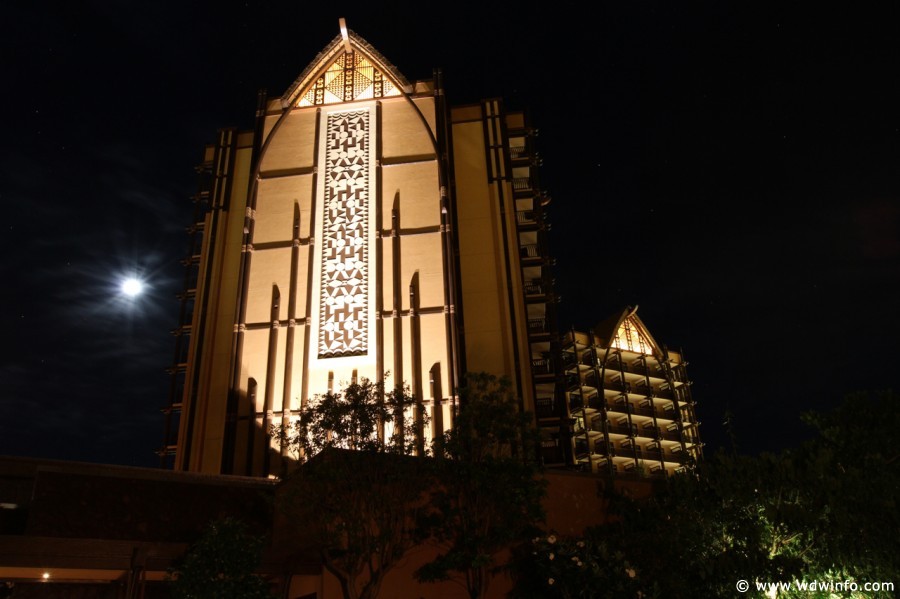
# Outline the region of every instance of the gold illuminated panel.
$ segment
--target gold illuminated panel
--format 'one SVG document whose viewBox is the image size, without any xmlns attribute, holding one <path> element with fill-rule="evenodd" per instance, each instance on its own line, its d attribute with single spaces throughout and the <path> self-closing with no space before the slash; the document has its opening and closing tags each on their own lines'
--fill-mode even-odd
<svg viewBox="0 0 900 599">
<path fill-rule="evenodd" d="M 649 341 L 640 331 L 635 322 L 630 318 L 626 318 L 619 327 L 611 344 L 612 347 L 644 354 L 653 354 L 653 349 L 652 345 Z"/>
<path fill-rule="evenodd" d="M 377 69 L 367 57 L 355 51 L 340 54 L 334 61 L 300 98 L 297 105 L 301 107 L 308 106 L 333 104 L 337 103 L 394 96 L 399 96 L 400 92 L 390 79 Z"/>
<path fill-rule="evenodd" d="M 368 298 L 368 236 L 370 185 L 370 115 L 368 110 L 328 114 L 326 132 L 323 230 L 321 269 L 320 317 L 318 352 L 320 358 L 361 355 L 367 354 Z"/>
</svg>

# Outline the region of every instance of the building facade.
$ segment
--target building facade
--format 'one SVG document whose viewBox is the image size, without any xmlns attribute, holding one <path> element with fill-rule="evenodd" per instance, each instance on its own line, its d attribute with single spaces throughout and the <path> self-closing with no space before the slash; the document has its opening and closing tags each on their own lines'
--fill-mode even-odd
<svg viewBox="0 0 900 599">
<path fill-rule="evenodd" d="M 682 353 L 670 350 L 655 341 L 633 307 L 605 321 L 589 332 L 570 331 L 562 340 L 561 362 L 564 375 L 564 407 L 573 425 L 571 443 L 574 452 L 572 461 L 586 471 L 617 476 L 628 475 L 650 478 L 665 478 L 685 470 L 701 458 L 701 446 L 691 389 Z"/>
<path fill-rule="evenodd" d="M 255 131 L 222 130 L 198 169 L 201 180 L 179 325 L 163 459 L 178 470 L 259 475 L 278 474 L 286 457 L 267 432 L 274 426 L 288 424 L 313 397 L 363 377 L 392 386 L 404 383 L 423 404 L 429 417 L 421 435 L 426 442 L 446 429 L 455 409 L 460 373 L 470 369 L 512 376 L 524 410 L 534 410 L 528 328 L 547 315 L 536 303 L 527 303 L 523 275 L 545 283 L 537 241 L 539 190 L 529 181 L 528 130 L 522 114 L 506 114 L 499 99 L 452 109 L 445 105 L 439 72 L 433 80 L 410 83 L 365 40 L 344 28 L 280 98 L 260 98 Z M 533 231 L 520 236 L 520 220 Z"/>
<path fill-rule="evenodd" d="M 583 363 L 593 337 L 559 335 L 544 212 L 550 198 L 539 187 L 533 130 L 523 112 L 508 112 L 499 98 L 459 107 L 447 106 L 439 71 L 431 81 L 409 82 L 386 58 L 342 23 L 341 33 L 319 54 L 280 98 L 260 96 L 254 131 L 227 129 L 206 149 L 200 175 L 179 327 L 161 458 L 166 466 L 185 471 L 263 476 L 282 474 L 292 457 L 268 434 L 273 427 L 290 424 L 314 397 L 365 377 L 391 387 L 406 384 L 428 414 L 418 432 L 421 447 L 450 427 L 459 399 L 457 391 L 465 372 L 481 371 L 510 378 L 523 410 L 534 413 L 543 438 L 542 458 L 548 466 L 580 466 L 600 472 L 599 455 L 611 458 L 618 432 L 605 433 L 605 455 L 594 440 L 595 413 L 585 390 L 572 387 L 571 359 Z M 655 343 L 647 360 L 669 364 Z M 606 472 L 618 472 L 619 458 L 609 460 Z M 611 419 L 612 409 L 596 413 Z M 577 394 L 589 403 L 578 407 Z M 622 370 L 623 382 L 633 373 Z"/>
</svg>

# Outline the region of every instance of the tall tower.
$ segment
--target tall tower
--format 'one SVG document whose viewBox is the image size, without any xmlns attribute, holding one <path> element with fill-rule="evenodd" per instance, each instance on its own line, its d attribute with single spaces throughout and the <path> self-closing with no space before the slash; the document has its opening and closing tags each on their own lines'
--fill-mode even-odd
<svg viewBox="0 0 900 599">
<path fill-rule="evenodd" d="M 254 131 L 222 130 L 202 161 L 181 312 L 164 443 L 160 451 L 164 465 L 181 470 L 261 476 L 282 473 L 290 458 L 269 434 L 273 426 L 290 424 L 315 396 L 364 377 L 391 387 L 407 384 L 429 417 L 417 440 L 425 444 L 449 428 L 458 402 L 458 389 L 466 371 L 509 376 L 522 409 L 535 415 L 544 464 L 613 474 L 640 471 L 672 473 L 696 454 L 694 418 L 678 355 L 652 343 L 635 353 L 614 343 L 617 333 L 559 335 L 546 230 L 548 197 L 539 184 L 535 132 L 523 112 L 507 111 L 501 99 L 448 107 L 439 70 L 432 80 L 411 83 L 364 39 L 347 29 L 341 21 L 341 31 L 280 98 L 260 97 Z M 622 409 L 633 437 L 648 440 L 641 458 L 623 459 L 630 450 L 619 437 Z M 619 355 L 618 378 L 642 390 L 616 403 L 612 364 L 595 360 Z M 651 340 L 635 314 L 616 319 L 632 327 Z M 596 381 L 610 379 L 601 400 Z"/>
<path fill-rule="evenodd" d="M 272 425 L 285 424 L 316 395 L 363 377 L 393 385 L 406 383 L 431 416 L 426 438 L 439 434 L 450 420 L 459 367 L 454 304 L 454 268 L 446 174 L 449 168 L 442 99 L 432 82 L 410 83 L 367 42 L 342 25 L 342 33 L 324 49 L 280 98 L 260 100 L 255 132 L 222 130 L 215 145 L 207 147 L 198 202 L 207 204 L 194 228 L 200 239 L 192 253 L 197 275 L 185 295 L 188 304 L 179 333 L 184 337 L 174 370 L 176 379 L 166 453 L 176 469 L 256 475 L 279 472 L 283 454 L 267 433 Z"/>
</svg>

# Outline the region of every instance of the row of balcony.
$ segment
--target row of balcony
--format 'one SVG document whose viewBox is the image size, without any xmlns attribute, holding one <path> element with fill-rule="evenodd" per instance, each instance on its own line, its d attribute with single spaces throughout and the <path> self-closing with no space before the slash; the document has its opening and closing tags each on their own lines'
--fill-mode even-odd
<svg viewBox="0 0 900 599">
<path fill-rule="evenodd" d="M 607 449 L 603 443 L 593 443 L 592 451 L 588 451 L 588 443 L 585 438 L 576 439 L 576 455 L 585 455 L 590 453 L 603 456 L 646 460 L 662 462 L 662 461 L 680 464 L 686 464 L 691 460 L 691 456 L 685 451 L 667 451 L 661 448 L 621 447 L 611 446 Z"/>
<path fill-rule="evenodd" d="M 562 356 L 563 362 L 567 369 L 572 368 L 579 364 L 594 367 L 592 366 L 604 367 L 608 371 L 622 372 L 661 378 L 665 378 L 665 369 L 663 365 L 658 363 L 647 364 L 645 358 L 628 363 L 621 359 L 617 351 L 611 350 L 604 363 L 603 357 L 598 358 L 597 350 L 589 349 L 581 354 L 580 358 L 570 351 L 563 351 Z"/>
<path fill-rule="evenodd" d="M 626 394 L 632 394 L 661 399 L 676 400 L 683 400 L 679 393 L 676 393 L 668 383 L 662 383 L 658 386 L 633 384 L 616 379 L 602 381 L 598 381 L 599 377 L 593 371 L 589 371 L 582 377 L 574 373 L 567 373 L 565 379 L 566 389 L 571 392 L 577 392 L 583 387 L 608 390 Z"/>
<path fill-rule="evenodd" d="M 640 437 L 655 440 L 682 441 L 681 433 L 676 429 L 648 426 L 640 428 L 635 425 L 623 425 L 608 423 L 606 428 L 609 434 L 619 434 L 631 437 Z M 596 432 L 603 433 L 603 426 L 601 421 L 598 420 L 590 424 L 590 432 Z M 584 428 L 577 428 L 576 434 L 583 434 L 586 432 Z"/>
<path fill-rule="evenodd" d="M 658 407 L 646 404 L 642 405 L 636 405 L 630 402 L 619 399 L 615 401 L 604 400 L 598 395 L 593 395 L 589 397 L 586 405 L 581 395 L 570 395 L 569 404 L 571 410 L 580 410 L 584 408 L 588 408 L 596 410 L 604 410 L 625 414 L 631 414 L 652 417 L 661 418 L 673 421 L 677 419 L 677 411 L 673 403 L 665 405 L 667 407 Z"/>
</svg>

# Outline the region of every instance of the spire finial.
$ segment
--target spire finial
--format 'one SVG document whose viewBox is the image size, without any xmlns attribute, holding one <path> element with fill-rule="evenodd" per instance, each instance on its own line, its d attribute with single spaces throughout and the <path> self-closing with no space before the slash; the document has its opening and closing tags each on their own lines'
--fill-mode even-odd
<svg viewBox="0 0 900 599">
<path fill-rule="evenodd" d="M 349 36 L 345 18 L 341 17 L 339 20 L 339 26 L 341 35 L 345 49 L 345 52 L 351 52 L 352 50 L 351 45 L 349 40 Z"/>
</svg>

